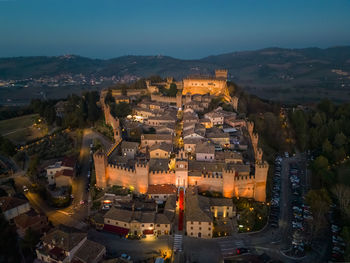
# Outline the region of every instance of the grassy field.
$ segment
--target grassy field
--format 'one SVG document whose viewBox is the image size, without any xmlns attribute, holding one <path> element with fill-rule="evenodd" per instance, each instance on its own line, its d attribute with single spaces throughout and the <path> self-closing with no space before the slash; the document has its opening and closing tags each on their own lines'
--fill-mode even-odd
<svg viewBox="0 0 350 263">
<path fill-rule="evenodd" d="M 41 137 L 47 134 L 48 128 L 46 124 L 38 124 L 34 125 L 39 116 L 38 114 L 30 114 L 32 115 L 27 115 L 6 120 L 0 121 L 0 134 L 5 137 L 11 140 L 15 143 L 23 143 L 29 140 L 33 140 L 33 139 Z"/>
</svg>

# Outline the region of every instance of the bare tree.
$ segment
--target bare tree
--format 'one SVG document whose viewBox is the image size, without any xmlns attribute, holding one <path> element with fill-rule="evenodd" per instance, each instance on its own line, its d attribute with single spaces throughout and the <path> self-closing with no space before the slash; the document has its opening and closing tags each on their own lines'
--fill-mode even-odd
<svg viewBox="0 0 350 263">
<path fill-rule="evenodd" d="M 350 187 L 343 184 L 337 184 L 332 188 L 332 192 L 336 197 L 338 201 L 340 209 L 346 216 L 350 217 Z"/>
</svg>

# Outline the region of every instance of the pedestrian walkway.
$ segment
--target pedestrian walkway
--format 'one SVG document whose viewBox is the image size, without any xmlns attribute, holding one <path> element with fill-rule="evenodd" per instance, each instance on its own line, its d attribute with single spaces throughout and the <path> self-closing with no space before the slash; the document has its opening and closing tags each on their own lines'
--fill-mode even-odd
<svg viewBox="0 0 350 263">
<path fill-rule="evenodd" d="M 175 234 L 174 237 L 173 251 L 175 252 L 177 251 L 181 252 L 182 250 L 182 244 L 183 236 L 178 234 Z"/>
<path fill-rule="evenodd" d="M 236 249 L 239 248 L 240 248 L 245 246 L 243 241 L 241 240 L 233 240 L 231 241 L 219 241 L 219 244 L 222 256 L 224 257 L 222 258 L 228 258 L 233 256 L 236 255 Z"/>
</svg>

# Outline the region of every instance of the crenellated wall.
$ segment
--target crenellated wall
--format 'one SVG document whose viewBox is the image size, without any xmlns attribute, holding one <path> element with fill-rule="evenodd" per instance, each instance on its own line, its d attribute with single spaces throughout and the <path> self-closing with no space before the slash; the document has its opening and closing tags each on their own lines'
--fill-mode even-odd
<svg viewBox="0 0 350 263">
<path fill-rule="evenodd" d="M 155 94 L 151 94 L 151 100 L 154 101 L 166 103 L 172 103 L 177 104 L 178 100 L 177 102 L 177 97 L 164 96 Z"/>
<path fill-rule="evenodd" d="M 149 183 L 150 185 L 159 184 L 170 184 L 175 185 L 175 172 L 169 171 L 155 171 L 149 173 Z"/>
<path fill-rule="evenodd" d="M 109 106 L 105 104 L 105 100 L 106 92 L 102 91 L 101 92 L 100 99 L 100 103 L 104 113 L 105 121 L 106 124 L 111 126 L 113 130 L 113 133 L 114 139 L 116 143 L 120 142 L 121 138 L 121 136 L 120 123 L 118 118 L 114 118 L 111 113 L 110 110 Z"/>
</svg>

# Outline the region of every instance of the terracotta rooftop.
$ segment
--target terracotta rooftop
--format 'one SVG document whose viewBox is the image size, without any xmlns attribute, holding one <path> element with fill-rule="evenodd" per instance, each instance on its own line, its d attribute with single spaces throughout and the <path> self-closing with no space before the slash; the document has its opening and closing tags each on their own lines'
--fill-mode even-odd
<svg viewBox="0 0 350 263">
<path fill-rule="evenodd" d="M 72 157 L 65 157 L 63 161 L 62 162 L 62 166 L 64 166 L 74 168 L 76 164 L 76 158 Z"/>
<path fill-rule="evenodd" d="M 16 225 L 24 229 L 33 225 L 40 221 L 40 218 L 44 216 L 37 213 L 35 210 L 32 209 L 26 213 L 24 213 L 14 218 L 14 221 Z"/>
<path fill-rule="evenodd" d="M 87 234 L 77 229 L 61 225 L 57 228 L 54 229 L 42 237 L 42 241 L 47 244 L 50 244 L 56 247 L 58 247 L 66 251 L 70 251 L 87 236 Z"/>
<path fill-rule="evenodd" d="M 177 190 L 175 186 L 170 184 L 165 184 L 161 185 L 149 185 L 147 194 L 176 194 Z"/>
<path fill-rule="evenodd" d="M 28 201 L 27 200 L 13 197 L 0 197 L 0 207 L 2 212 L 4 212 L 6 211 L 22 205 L 28 203 Z"/>
</svg>

